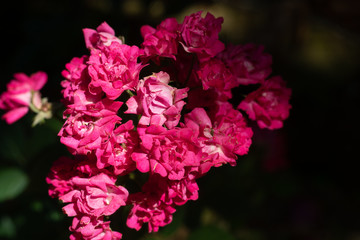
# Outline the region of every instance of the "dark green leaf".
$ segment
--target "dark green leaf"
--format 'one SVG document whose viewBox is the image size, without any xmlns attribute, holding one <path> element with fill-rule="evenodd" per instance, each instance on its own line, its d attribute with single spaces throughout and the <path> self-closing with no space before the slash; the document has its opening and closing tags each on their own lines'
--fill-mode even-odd
<svg viewBox="0 0 360 240">
<path fill-rule="evenodd" d="M 0 202 L 3 201 L 17 197 L 17 196 L 23 192 L 26 187 L 28 183 L 28 176 L 19 169 L 15 168 L 6 168 L 1 170 L 0 171 Z"/>
</svg>

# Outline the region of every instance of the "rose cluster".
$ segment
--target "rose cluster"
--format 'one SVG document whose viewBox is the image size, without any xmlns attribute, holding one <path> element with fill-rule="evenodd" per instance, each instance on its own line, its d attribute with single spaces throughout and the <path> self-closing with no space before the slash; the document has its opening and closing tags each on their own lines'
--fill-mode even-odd
<svg viewBox="0 0 360 240">
<path fill-rule="evenodd" d="M 165 19 L 157 27 L 143 26 L 140 31 L 144 41 L 139 47 L 125 44 L 121 38 L 116 37 L 113 29 L 105 22 L 96 28 L 83 30 L 88 55 L 73 58 L 62 73 L 63 101 L 66 108 L 63 114 L 65 121 L 59 133 L 60 140 L 69 150 L 71 157 L 62 157 L 55 161 L 46 179 L 49 186 L 49 196 L 60 199 L 64 204 L 63 210 L 69 217 L 73 217 L 70 239 L 121 239 L 122 234 L 111 230 L 108 217 L 124 206 L 130 206 L 126 226 L 138 230 L 146 224 L 150 233 L 171 222 L 176 207 L 198 198 L 197 180 L 213 168 L 228 164 L 235 167 L 238 156 L 246 155 L 252 142 L 253 130 L 248 124 L 249 119 L 257 122 L 260 128 L 277 129 L 282 127 L 291 107 L 289 103 L 291 92 L 280 76 L 269 77 L 271 73 L 272 57 L 264 51 L 264 47 L 253 44 L 227 46 L 218 39 L 223 17 L 216 18 L 210 13 L 198 12 L 185 17 L 181 24 L 174 18 Z M 246 85 L 253 85 L 255 90 L 249 93 L 237 104 L 231 103 L 236 89 L 240 89 Z M 28 94 L 25 102 L 5 100 L 3 94 L 0 104 L 1 108 L 28 105 Z M 41 81 L 34 89 L 38 91 Z"/>
</svg>

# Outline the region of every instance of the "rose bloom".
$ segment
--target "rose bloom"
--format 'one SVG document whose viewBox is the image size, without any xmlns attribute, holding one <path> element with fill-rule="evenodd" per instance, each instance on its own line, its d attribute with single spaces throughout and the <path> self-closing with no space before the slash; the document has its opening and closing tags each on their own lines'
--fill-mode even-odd
<svg viewBox="0 0 360 240">
<path fill-rule="evenodd" d="M 175 18 L 167 18 L 158 25 L 156 29 L 148 25 L 141 26 L 141 34 L 145 40 L 142 44 L 144 50 L 144 54 L 146 58 L 154 58 L 155 62 L 159 63 L 159 57 L 166 57 L 174 59 L 176 58 L 175 55 L 177 54 L 178 44 L 178 36 L 177 32 L 180 26 Z"/>
<path fill-rule="evenodd" d="M 201 11 L 198 12 L 185 17 L 180 29 L 180 32 L 182 39 L 181 43 L 186 51 L 190 53 L 196 53 L 200 60 L 206 60 L 216 55 L 221 52 L 224 48 L 224 44 L 218 39 L 218 35 L 221 29 L 221 25 L 223 21 L 223 17 L 216 18 L 210 13 L 206 14 L 205 18 L 201 18 Z"/>
<path fill-rule="evenodd" d="M 272 56 L 269 54 L 263 52 L 264 47 L 250 43 L 245 45 L 231 45 L 227 46 L 225 50 L 216 56 L 222 60 L 236 78 L 238 84 L 245 85 L 252 84 L 263 83 L 265 79 L 269 76 L 272 71 L 271 67 L 272 63 Z"/>
<path fill-rule="evenodd" d="M 141 63 L 137 63 L 140 52 L 139 48 L 136 46 L 131 46 L 114 41 L 113 41 L 110 46 L 106 46 L 101 49 L 92 49 L 88 64 L 89 64 L 88 71 L 91 78 L 91 81 L 89 85 L 89 89 L 92 94 L 98 94 L 100 89 L 107 94 L 106 95 L 109 99 L 114 100 L 120 96 L 124 91 L 129 89 L 132 90 L 138 85 L 140 71 L 143 66 Z"/>
<path fill-rule="evenodd" d="M 169 85 L 170 79 L 169 75 L 164 72 L 159 72 L 140 81 L 137 87 L 137 95 L 130 98 L 127 102 L 128 109 L 126 113 L 140 114 L 142 115 L 139 121 L 139 125 L 161 125 L 165 124 L 168 129 L 174 128 L 179 122 L 181 115 L 181 111 L 185 103 L 182 99 L 187 97 L 188 88 L 178 89 Z"/>
<path fill-rule="evenodd" d="M 115 181 L 106 174 L 105 173 L 101 173 L 90 178 L 75 177 L 71 179 L 73 190 L 64 195 L 59 199 L 68 204 L 63 209 L 68 216 L 76 216 L 80 214 L 85 214 L 98 217 L 104 215 L 111 215 L 121 206 L 125 206 L 128 195 L 128 191 L 124 187 L 115 185 Z"/>
<path fill-rule="evenodd" d="M 40 109 L 41 107 L 41 97 L 39 91 L 45 84 L 47 81 L 47 73 L 39 71 L 35 73 L 30 76 L 25 75 L 24 73 L 20 73 L 14 74 L 14 79 L 10 81 L 7 85 L 7 91 L 1 94 L 0 99 L 0 109 L 8 111 L 1 117 L 9 124 L 11 124 L 18 120 L 22 117 L 28 112 L 30 104 L 33 104 L 35 108 Z"/>
<path fill-rule="evenodd" d="M 151 126 L 146 128 L 146 131 L 140 136 L 141 142 L 141 148 L 137 151 L 132 153 L 132 159 L 136 162 L 136 166 L 139 171 L 144 173 L 147 172 L 151 172 L 151 174 L 158 174 L 171 180 L 179 180 L 188 177 L 189 171 L 195 173 L 200 163 L 199 149 L 194 142 L 193 131 L 188 128 L 176 128 L 168 130 L 160 126 Z"/>
<path fill-rule="evenodd" d="M 69 229 L 74 234 L 70 235 L 70 240 L 118 240 L 122 238 L 122 234 L 118 232 L 111 230 L 110 225 L 110 221 L 104 222 L 104 217 L 96 217 L 85 215 L 80 215 L 82 216 L 77 216 L 73 218 L 73 222 Z"/>
<path fill-rule="evenodd" d="M 165 203 L 155 197 L 150 193 L 147 194 L 142 192 L 132 194 L 129 198 L 133 206 L 128 216 L 127 222 L 127 226 L 134 229 L 139 230 L 144 223 L 148 223 L 148 232 L 157 232 L 159 229 L 159 227 L 163 227 L 171 222 L 173 218 L 173 214 L 176 210 L 173 206 L 165 204 Z"/>
<path fill-rule="evenodd" d="M 110 46 L 112 42 L 117 42 L 121 44 L 123 44 L 121 40 L 115 36 L 115 31 L 105 22 L 104 22 L 98 26 L 96 30 L 91 29 L 87 28 L 83 29 L 84 39 L 85 39 L 86 47 L 90 49 L 95 48 L 100 48 L 104 46 Z"/>
<path fill-rule="evenodd" d="M 288 118 L 291 107 L 289 101 L 291 94 L 291 89 L 285 87 L 285 83 L 280 76 L 276 76 L 269 79 L 265 81 L 263 85 L 258 89 L 256 91 L 252 92 L 239 104 L 238 109 L 244 110 L 248 115 L 250 119 L 257 121 L 260 128 L 277 129 L 283 127 L 283 121 Z"/>
<path fill-rule="evenodd" d="M 215 58 L 208 61 L 203 62 L 200 66 L 200 68 L 197 72 L 199 78 L 202 82 L 203 89 L 206 90 L 213 88 L 221 95 L 225 96 L 229 99 L 232 97 L 231 90 L 233 88 L 237 85 L 236 80 L 232 73 L 229 71 L 221 60 Z"/>
</svg>

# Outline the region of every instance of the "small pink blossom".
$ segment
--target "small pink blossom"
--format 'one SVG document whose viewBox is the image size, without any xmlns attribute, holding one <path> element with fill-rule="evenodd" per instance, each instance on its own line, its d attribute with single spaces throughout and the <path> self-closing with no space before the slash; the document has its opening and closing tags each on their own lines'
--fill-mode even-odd
<svg viewBox="0 0 360 240">
<path fill-rule="evenodd" d="M 83 178 L 75 176 L 70 180 L 73 186 L 73 190 L 59 198 L 65 203 L 69 203 L 63 209 L 68 216 L 77 216 L 80 214 L 85 214 L 98 217 L 104 215 L 112 215 L 119 207 L 124 206 L 128 196 L 128 192 L 125 187 L 115 185 L 115 181 L 106 174 L 105 173 L 101 173 L 90 178 Z"/>
<path fill-rule="evenodd" d="M 80 105 L 80 104 L 85 105 L 89 103 L 93 103 L 99 101 L 102 97 L 102 92 L 90 93 L 89 88 L 89 84 L 91 80 L 88 71 L 88 67 L 87 63 L 89 56 L 83 56 L 80 58 L 74 57 L 70 62 L 65 65 L 66 69 L 62 71 L 62 75 L 66 79 L 61 82 L 61 86 L 63 87 L 62 93 L 64 98 L 63 103 L 67 106 L 71 104 Z"/>
<path fill-rule="evenodd" d="M 122 41 L 119 38 L 115 36 L 115 31 L 105 22 L 104 22 L 98 26 L 95 30 L 87 28 L 83 29 L 84 38 L 85 38 L 86 47 L 90 49 L 97 48 L 101 48 L 104 46 L 110 46 L 112 42 L 117 42 L 122 45 Z"/>
<path fill-rule="evenodd" d="M 0 95 L 0 109 L 8 111 L 1 117 L 9 124 L 11 124 L 23 117 L 28 111 L 31 104 L 36 108 L 40 110 L 41 106 L 41 97 L 38 91 L 44 86 L 47 81 L 47 73 L 39 71 L 35 73 L 30 76 L 25 75 L 24 73 L 20 73 L 14 74 L 14 79 L 10 81 L 7 85 L 7 91 Z"/>
<path fill-rule="evenodd" d="M 113 100 L 119 97 L 124 90 L 133 89 L 137 86 L 139 79 L 139 73 L 143 66 L 141 63 L 137 63 L 140 52 L 139 48 L 136 46 L 130 46 L 125 44 L 121 44 L 117 42 L 112 42 L 111 45 L 105 47 L 100 50 L 98 49 L 92 49 L 90 57 L 88 62 L 89 66 L 88 71 L 91 78 L 91 81 L 89 85 L 89 89 L 92 94 L 97 94 L 100 88 L 104 93 L 105 91 L 107 97 Z"/>
<path fill-rule="evenodd" d="M 251 144 L 251 138 L 253 134 L 252 130 L 247 125 L 245 120 L 239 111 L 233 109 L 230 103 L 228 103 L 226 109 L 225 114 L 218 114 L 212 122 L 203 108 L 196 108 L 185 116 L 185 124 L 198 134 L 199 140 L 202 144 L 202 151 L 204 154 L 201 163 L 201 168 L 203 173 L 208 171 L 213 166 L 218 167 L 224 164 L 228 163 L 233 166 L 236 165 L 237 155 L 243 155 L 247 153 Z"/>
<path fill-rule="evenodd" d="M 101 117 L 93 117 L 86 115 L 82 113 L 78 113 L 69 116 L 59 133 L 61 143 L 67 146 L 69 150 L 72 154 L 82 154 L 86 155 L 91 152 L 101 147 L 102 140 L 107 138 L 109 133 L 115 128 L 115 124 L 119 123 L 121 119 L 117 115 L 113 114 L 107 116 Z"/>
<path fill-rule="evenodd" d="M 235 77 L 232 74 L 226 67 L 222 61 L 218 59 L 214 58 L 207 61 L 205 61 L 200 65 L 200 69 L 197 72 L 199 78 L 202 82 L 203 89 L 207 91 L 210 87 L 214 89 L 221 95 L 225 95 L 228 99 L 232 98 L 231 89 L 237 86 Z"/>
<path fill-rule="evenodd" d="M 174 207 L 166 204 L 160 200 L 154 197 L 150 194 L 148 195 L 144 193 L 140 192 L 135 194 L 130 195 L 130 201 L 133 205 L 128 217 L 127 222 L 127 226 L 134 229 L 139 230 L 144 223 L 148 223 L 148 232 L 157 232 L 159 229 L 159 227 L 163 227 L 171 222 L 173 218 L 172 214 L 176 211 Z"/>
<path fill-rule="evenodd" d="M 146 129 L 144 134 L 140 136 L 141 142 L 141 149 L 138 151 L 133 153 L 132 157 L 136 164 L 138 170 L 142 172 L 149 172 L 158 174 L 163 177 L 167 177 L 171 180 L 179 180 L 185 177 L 194 167 L 196 170 L 200 163 L 199 150 L 192 140 L 193 131 L 188 128 L 179 128 L 168 130 L 162 127 L 156 126 L 151 126 Z"/>
<path fill-rule="evenodd" d="M 72 224 L 69 229 L 74 233 L 70 236 L 70 240 L 118 240 L 122 238 L 122 234 L 118 232 L 111 230 L 110 225 L 110 221 L 104 222 L 103 217 L 95 217 L 87 215 L 80 215 L 73 218 Z"/>
<path fill-rule="evenodd" d="M 239 105 L 238 108 L 245 111 L 248 115 L 251 120 L 256 120 L 260 128 L 277 129 L 283 127 L 283 121 L 288 118 L 291 107 L 289 103 L 290 98 L 291 94 L 291 89 L 285 87 L 285 83 L 280 76 L 275 76 L 265 81 L 260 88 L 255 91 L 250 93 Z"/>
<path fill-rule="evenodd" d="M 159 57 L 173 58 L 175 61 L 178 47 L 178 31 L 180 26 L 175 18 L 167 18 L 158 25 L 156 29 L 148 25 L 142 26 L 141 29 L 141 34 L 145 40 L 142 44 L 144 50 L 144 54 L 146 58 L 151 58 L 155 60 L 155 62 L 159 63 Z"/>
<path fill-rule="evenodd" d="M 138 136 L 136 131 L 134 131 L 134 127 L 131 120 L 123 124 L 122 124 L 112 131 L 108 139 L 102 142 L 101 147 L 96 149 L 97 162 L 97 166 L 100 170 L 108 166 L 113 166 L 114 170 L 114 174 L 119 175 L 124 175 L 136 169 L 135 162 L 132 160 L 131 155 L 138 141 Z"/>
<path fill-rule="evenodd" d="M 181 43 L 186 51 L 190 53 L 196 53 L 200 60 L 206 60 L 213 57 L 225 49 L 224 44 L 218 39 L 218 35 L 221 29 L 221 25 L 223 22 L 223 17 L 216 18 L 210 13 L 206 14 L 205 18 L 201 17 L 202 12 L 200 11 L 185 17 L 180 29 L 181 39 Z"/>
<path fill-rule="evenodd" d="M 174 128 L 179 122 L 181 115 L 181 111 L 185 103 L 182 99 L 186 98 L 188 89 L 186 88 L 180 90 L 169 85 L 170 79 L 169 75 L 164 72 L 159 72 L 140 81 L 136 91 L 137 95 L 130 98 L 127 102 L 128 109 L 126 113 L 141 114 L 139 124 L 144 126 L 151 125 L 164 125 L 169 129 Z"/>
<path fill-rule="evenodd" d="M 66 193 L 72 190 L 72 185 L 71 187 L 70 179 L 76 175 L 74 168 L 74 166 L 76 162 L 72 159 L 65 157 L 61 157 L 53 163 L 53 164 L 47 177 L 46 176 L 46 181 L 49 185 L 49 191 L 48 189 L 49 196 L 53 197 L 53 198 L 62 196 Z"/>
<path fill-rule="evenodd" d="M 236 75 L 237 83 L 243 85 L 263 83 L 265 79 L 269 76 L 272 71 L 271 67 L 272 63 L 272 55 L 263 52 L 264 48 L 262 45 L 258 46 L 254 44 L 250 43 L 243 45 L 229 45 L 224 51 L 220 53 L 217 57 L 221 59 L 230 70 L 235 77 Z"/>
<path fill-rule="evenodd" d="M 170 205 L 170 204 L 181 205 L 185 204 L 187 201 L 192 200 L 194 201 L 198 199 L 198 192 L 199 188 L 194 178 L 184 178 L 180 180 L 168 180 L 167 183 L 168 185 L 167 190 L 164 194 L 161 199 L 164 202 Z"/>
</svg>

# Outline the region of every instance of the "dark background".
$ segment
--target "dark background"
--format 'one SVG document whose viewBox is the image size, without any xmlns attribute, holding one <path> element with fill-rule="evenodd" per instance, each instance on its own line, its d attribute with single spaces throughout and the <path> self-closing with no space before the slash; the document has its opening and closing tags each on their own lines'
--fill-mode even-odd
<svg viewBox="0 0 360 240">
<path fill-rule="evenodd" d="M 126 44 L 139 45 L 142 41 L 139 30 L 141 26 L 147 24 L 155 26 L 166 17 L 175 17 L 181 22 L 184 16 L 199 10 L 209 11 L 217 17 L 224 16 L 224 23 L 220 37 L 225 43 L 242 44 L 252 42 L 265 45 L 265 51 L 273 55 L 273 75 L 281 75 L 293 92 L 291 103 L 293 107 L 283 129 L 275 131 L 260 130 L 254 125 L 254 142 L 248 155 L 240 158 L 236 167 L 224 166 L 213 170 L 206 176 L 199 180 L 200 196 L 198 201 L 188 203 L 177 211 L 173 223 L 156 234 L 144 235 L 145 231 L 126 230 L 121 216 L 113 220 L 112 229 L 121 231 L 126 239 L 223 239 L 253 240 L 274 239 L 360 239 L 360 209 L 358 149 L 359 143 L 359 107 L 360 1 L 340 0 L 287 0 L 201 1 L 129 0 L 125 1 L 101 0 L 44 0 L 14 1 L 1 5 L 1 39 L 0 92 L 4 91 L 13 74 L 19 72 L 30 74 L 40 70 L 47 72 L 49 79 L 42 92 L 51 101 L 59 101 L 61 73 L 66 63 L 72 59 L 88 53 L 83 40 L 82 27 L 95 28 L 104 21 L 114 28 L 116 34 L 125 36 Z M 61 213 L 61 204 L 47 196 L 47 186 L 44 180 L 53 161 L 67 153 L 56 135 L 62 124 L 54 120 L 34 129 L 30 128 L 31 116 L 27 116 L 9 127 L 4 121 L 0 122 L 0 188 L 0 195 L 7 191 L 13 191 L 8 198 L 0 200 L 0 239 L 67 239 L 70 233 L 67 229 L 72 220 Z M 12 175 L 3 176 L 5 172 L 16 172 Z"/>
</svg>

